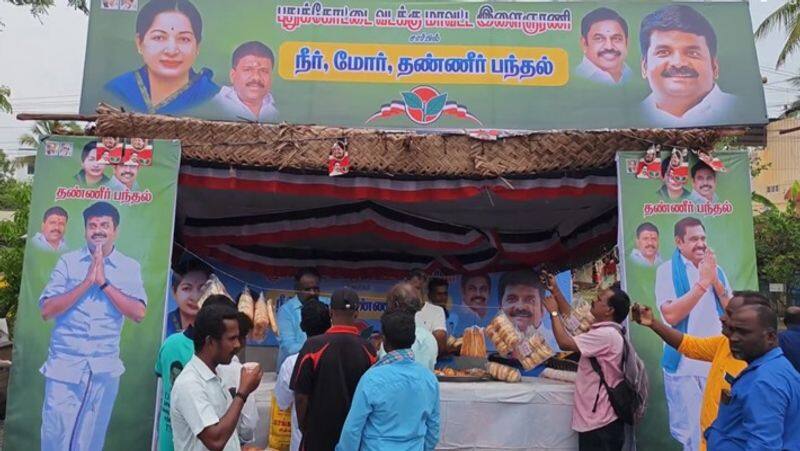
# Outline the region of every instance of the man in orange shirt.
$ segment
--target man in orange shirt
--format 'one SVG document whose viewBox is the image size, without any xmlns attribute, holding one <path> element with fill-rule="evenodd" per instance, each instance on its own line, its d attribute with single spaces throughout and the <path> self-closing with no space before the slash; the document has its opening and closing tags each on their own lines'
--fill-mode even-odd
<svg viewBox="0 0 800 451">
<path fill-rule="evenodd" d="M 655 318 L 650 308 L 637 304 L 633 306 L 632 319 L 641 325 L 651 328 L 669 346 L 676 348 L 678 352 L 688 358 L 710 362 L 711 364 L 704 391 L 699 424 L 701 435 L 716 419 L 722 394 L 730 393 L 731 383 L 748 364 L 744 361 L 734 358 L 730 350 L 728 322 L 733 313 L 739 308 L 746 305 L 763 305 L 771 308 L 769 301 L 759 293 L 747 291 L 736 291 L 733 295 L 720 319 L 722 326 L 722 335 L 702 338 L 684 334 Z M 700 450 L 706 451 L 706 438 L 702 438 Z"/>
</svg>

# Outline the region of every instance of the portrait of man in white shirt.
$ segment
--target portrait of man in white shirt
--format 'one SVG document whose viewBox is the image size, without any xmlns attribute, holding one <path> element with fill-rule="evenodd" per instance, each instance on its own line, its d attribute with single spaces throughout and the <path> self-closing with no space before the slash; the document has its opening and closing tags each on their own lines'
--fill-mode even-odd
<svg viewBox="0 0 800 451">
<path fill-rule="evenodd" d="M 575 75 L 596 83 L 606 85 L 617 85 L 625 83 L 630 79 L 631 71 L 625 62 L 628 52 L 628 24 L 617 12 L 605 7 L 601 7 L 590 12 L 583 17 L 581 24 L 581 32 L 580 45 L 584 56 L 581 62 L 575 69 Z"/>
<path fill-rule="evenodd" d="M 642 103 L 643 116 L 654 126 L 672 127 L 721 124 L 735 117 L 736 96 L 723 92 L 717 84 L 721 68 L 717 57 L 717 38 L 713 27 L 705 17 L 688 5 L 668 5 L 646 16 L 642 21 L 639 35 L 642 58 L 641 73 L 650 86 L 651 93 Z"/>
<path fill-rule="evenodd" d="M 270 48 L 261 42 L 252 41 L 241 44 L 234 52 L 232 58 L 232 67 L 230 73 L 231 86 L 223 86 L 212 101 L 212 106 L 227 119 L 235 121 L 246 120 L 256 122 L 277 122 L 278 114 L 271 91 L 272 83 L 272 75 L 275 64 L 274 54 Z"/>
</svg>

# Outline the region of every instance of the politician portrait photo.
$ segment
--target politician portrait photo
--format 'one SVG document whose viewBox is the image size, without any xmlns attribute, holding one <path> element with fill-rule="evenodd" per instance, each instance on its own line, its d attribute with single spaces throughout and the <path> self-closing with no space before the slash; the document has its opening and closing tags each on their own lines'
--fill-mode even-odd
<svg viewBox="0 0 800 451">
<path fill-rule="evenodd" d="M 670 258 L 659 266 L 656 273 L 655 292 L 656 306 L 663 320 L 673 328 L 683 333 L 698 337 L 720 336 L 722 329 L 720 318 L 732 294 L 730 283 L 721 264 L 734 266 L 738 262 L 718 262 L 716 256 L 708 244 L 705 226 L 698 218 L 685 217 L 674 224 L 674 236 L 676 247 Z M 664 345 L 662 364 L 671 435 L 687 449 L 698 449 L 700 441 L 700 416 L 701 402 L 710 364 L 682 356 L 672 347 Z"/>
<path fill-rule="evenodd" d="M 736 119 L 736 96 L 723 92 L 717 83 L 721 68 L 717 57 L 718 43 L 714 28 L 706 18 L 691 6 L 683 5 L 668 5 L 646 16 L 642 21 L 639 35 L 642 58 L 641 74 L 648 84 L 652 93 L 641 103 L 643 117 L 653 125 L 668 127 L 677 127 L 689 125 L 722 123 Z"/>
<path fill-rule="evenodd" d="M 69 216 L 66 210 L 58 206 L 54 206 L 47 209 L 43 215 L 40 231 L 35 234 L 32 240 L 34 245 L 41 250 L 52 252 L 62 252 L 67 250 L 66 244 L 64 240 Z"/>
<path fill-rule="evenodd" d="M 515 326 L 524 336 L 529 337 L 536 333 L 541 334 L 552 349 L 559 349 L 552 330 L 551 316 L 544 305 L 543 300 L 546 294 L 546 289 L 537 273 L 532 270 L 519 270 L 503 274 L 499 281 L 498 293 L 500 297 L 501 308 Z M 559 304 L 559 312 L 569 311 L 569 306 L 563 297 L 556 296 L 555 298 Z"/>
<path fill-rule="evenodd" d="M 581 62 L 576 68 L 574 73 L 578 77 L 603 85 L 622 85 L 631 79 L 631 70 L 625 62 L 628 52 L 628 24 L 617 12 L 605 7 L 601 7 L 592 11 L 583 17 L 581 24 L 581 32 L 580 45 L 584 56 Z"/>
<path fill-rule="evenodd" d="M 104 441 L 119 387 L 120 377 L 125 371 L 120 355 L 120 337 L 125 318 L 139 323 L 146 314 L 147 298 L 143 284 L 140 263 L 119 251 L 115 244 L 121 231 L 120 216 L 116 208 L 107 202 L 96 202 L 83 211 L 85 244 L 76 250 L 62 254 L 50 274 L 49 279 L 39 299 L 39 308 L 43 320 L 55 322 L 50 337 L 48 356 L 40 371 L 45 378 L 45 390 L 42 410 L 41 449 L 57 451 L 68 450 L 103 450 Z"/>
<path fill-rule="evenodd" d="M 81 168 L 75 176 L 75 180 L 80 186 L 90 188 L 95 188 L 108 183 L 110 179 L 105 174 L 107 164 L 101 160 L 102 155 L 99 155 L 98 145 L 97 141 L 89 141 L 83 148 L 81 154 Z"/>
<path fill-rule="evenodd" d="M 702 204 L 709 203 L 718 203 L 719 199 L 716 193 L 717 181 L 717 173 L 710 165 L 700 160 L 691 167 L 692 189 L 689 199 L 696 203 Z"/>
<path fill-rule="evenodd" d="M 219 92 L 220 88 L 213 81 L 213 72 L 206 68 L 195 71 L 193 66 L 199 54 L 202 40 L 203 22 L 199 10 L 188 0 L 150 0 L 139 11 L 136 21 L 135 38 L 136 49 L 144 64 L 136 69 L 118 76 L 106 83 L 104 89 L 112 94 L 130 111 L 147 113 L 170 114 L 184 113 L 209 101 Z"/>
<path fill-rule="evenodd" d="M 630 258 L 633 263 L 641 266 L 652 267 L 660 265 L 663 261 L 659 251 L 659 230 L 655 225 L 649 222 L 644 222 L 638 226 L 636 230 L 635 245 L 634 249 L 631 251 Z"/>
<path fill-rule="evenodd" d="M 220 91 L 213 99 L 212 106 L 216 113 L 221 113 L 224 118 L 234 121 L 269 122 L 277 122 L 278 112 L 271 92 L 272 84 L 272 76 L 275 64 L 275 58 L 272 50 L 262 42 L 250 41 L 240 45 L 234 50 L 231 61 L 231 69 L 229 74 L 231 85 L 222 87 Z"/>
</svg>

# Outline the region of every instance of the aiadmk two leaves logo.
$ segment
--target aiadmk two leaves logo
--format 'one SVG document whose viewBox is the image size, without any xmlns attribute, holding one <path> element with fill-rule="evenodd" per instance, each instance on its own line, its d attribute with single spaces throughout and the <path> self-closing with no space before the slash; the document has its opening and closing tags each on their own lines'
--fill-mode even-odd
<svg viewBox="0 0 800 451">
<path fill-rule="evenodd" d="M 430 124 L 438 120 L 442 115 L 446 115 L 473 121 L 479 125 L 482 125 L 481 121 L 468 111 L 467 107 L 452 101 L 447 101 L 448 97 L 447 93 L 439 93 L 435 88 L 428 86 L 418 86 L 407 92 L 401 92 L 403 100 L 393 100 L 388 104 L 382 105 L 379 111 L 368 118 L 364 123 L 368 123 L 376 119 L 385 119 L 404 114 L 413 122 L 422 125 Z"/>
</svg>

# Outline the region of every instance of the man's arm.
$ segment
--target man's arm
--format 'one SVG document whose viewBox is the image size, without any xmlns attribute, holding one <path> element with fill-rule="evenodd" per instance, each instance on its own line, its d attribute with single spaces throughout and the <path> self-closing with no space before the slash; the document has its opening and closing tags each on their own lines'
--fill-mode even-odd
<svg viewBox="0 0 800 451">
<path fill-rule="evenodd" d="M 776 387 L 763 381 L 756 381 L 751 388 L 751 392 L 747 393 L 743 408 L 742 429 L 747 437 L 745 449 L 749 451 L 758 451 L 786 449 L 783 442 L 785 418 L 788 401 L 785 392 L 786 388 Z"/>
<path fill-rule="evenodd" d="M 439 390 L 438 382 L 435 386 L 436 392 L 434 407 L 431 415 L 426 418 L 426 430 L 424 451 L 434 451 L 437 444 L 438 444 L 440 436 L 440 413 Z"/>
<path fill-rule="evenodd" d="M 217 423 L 204 428 L 197 436 L 203 444 L 212 451 L 223 450 L 226 444 L 236 430 L 245 402 L 241 397 L 235 396 L 227 411 Z M 248 397 L 253 393 L 260 383 L 263 373 L 260 368 L 250 369 L 243 367 L 241 371 L 239 392 Z"/>
<path fill-rule="evenodd" d="M 70 291 L 63 292 L 66 286 L 67 280 L 67 266 L 63 256 L 58 262 L 50 275 L 50 279 L 43 293 L 40 302 L 41 315 L 45 321 L 52 319 L 61 314 L 70 308 L 90 289 L 94 282 L 95 274 L 95 266 L 94 261 L 90 266 L 84 279 Z M 59 294 L 52 293 L 62 292 Z"/>
<path fill-rule="evenodd" d="M 569 315 L 571 311 L 571 306 L 564 295 L 560 288 L 554 275 L 548 273 L 544 273 L 547 283 L 547 287 L 557 302 L 559 314 L 565 316 L 565 317 Z"/>
<path fill-rule="evenodd" d="M 710 287 L 703 285 L 699 282 L 694 284 L 690 290 L 685 295 L 673 300 L 668 301 L 659 307 L 666 322 L 673 326 L 676 325 L 685 319 Z"/>
<path fill-rule="evenodd" d="M 578 346 L 574 339 L 567 331 L 559 317 L 551 317 L 552 330 L 559 348 L 563 351 L 578 351 Z M 545 298 L 544 303 L 546 310 L 545 314 L 550 315 L 552 314 L 549 312 L 556 312 L 558 309 L 557 301 L 552 297 L 549 296 Z"/>
<path fill-rule="evenodd" d="M 305 435 L 306 415 L 307 413 L 309 396 L 295 392 L 294 397 L 295 407 L 298 425 L 298 429 Z"/>
<path fill-rule="evenodd" d="M 367 378 L 362 378 L 362 383 L 359 383 L 354 395 L 350 409 L 343 426 L 338 445 L 335 447 L 336 451 L 343 451 L 360 450 L 363 431 L 367 419 L 372 411 L 372 407 L 368 398 L 365 387 L 368 382 Z"/>
<path fill-rule="evenodd" d="M 678 349 L 684 336 L 681 332 L 665 324 L 656 318 L 650 308 L 639 304 L 633 304 L 631 319 L 635 322 L 651 329 L 666 343 L 673 348 Z"/>
<path fill-rule="evenodd" d="M 447 338 L 446 317 L 443 308 L 436 306 L 435 313 L 433 320 L 432 334 L 436 340 L 437 346 L 437 355 L 443 355 L 447 353 Z"/>
<path fill-rule="evenodd" d="M 113 285 L 109 284 L 102 290 L 104 292 L 112 303 L 123 315 L 136 322 L 141 322 L 145 316 L 146 310 L 146 306 L 141 300 L 128 296 Z"/>
</svg>

